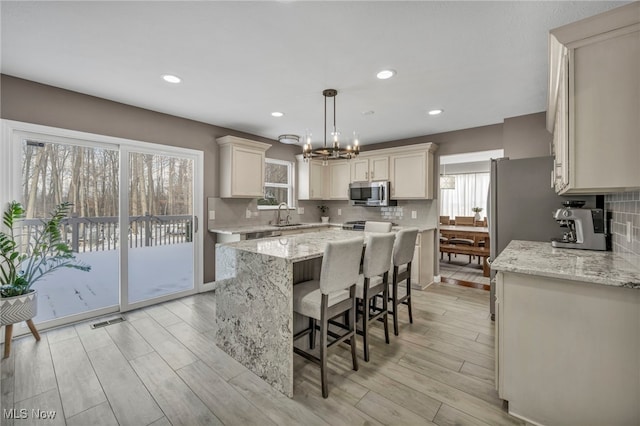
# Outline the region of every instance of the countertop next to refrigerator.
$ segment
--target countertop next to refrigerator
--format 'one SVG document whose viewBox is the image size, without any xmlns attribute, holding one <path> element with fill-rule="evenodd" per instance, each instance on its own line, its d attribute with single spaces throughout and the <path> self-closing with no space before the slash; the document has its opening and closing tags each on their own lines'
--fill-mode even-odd
<svg viewBox="0 0 640 426">
<path fill-rule="evenodd" d="M 541 242 L 512 240 L 491 265 L 492 270 L 518 273 L 563 279 L 617 287 L 631 288 L 640 290 L 640 268 L 628 261 L 619 254 L 608 251 L 597 251 L 554 248 L 547 242 Z"/>
</svg>

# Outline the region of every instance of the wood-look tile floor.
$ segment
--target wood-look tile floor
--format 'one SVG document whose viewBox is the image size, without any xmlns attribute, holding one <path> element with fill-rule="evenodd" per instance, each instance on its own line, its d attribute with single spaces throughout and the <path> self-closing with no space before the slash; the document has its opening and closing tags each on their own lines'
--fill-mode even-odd
<svg viewBox="0 0 640 426">
<path fill-rule="evenodd" d="M 451 261 L 448 261 L 448 257 L 445 255 L 443 260 L 440 260 L 439 266 L 440 270 L 440 276 L 443 278 L 451 278 L 456 280 L 476 283 L 480 284 L 489 285 L 490 279 L 489 277 L 484 277 L 483 274 L 482 266 L 477 263 L 477 258 L 469 262 L 469 255 L 460 255 L 452 254 Z"/>
<path fill-rule="evenodd" d="M 86 322 L 42 333 L 42 340 L 37 344 L 30 335 L 14 340 L 11 357 L 1 362 L 2 425 L 249 425 L 328 425 L 388 424 L 393 425 L 458 424 L 479 425 L 522 424 L 508 415 L 494 388 L 494 326 L 488 317 L 488 291 L 436 283 L 424 291 L 414 291 L 414 324 L 409 324 L 405 306 L 400 310 L 400 336 L 391 336 L 391 344 L 385 345 L 381 325 L 374 325 L 371 334 L 371 362 L 362 361 L 362 345 L 358 339 L 360 371 L 351 371 L 349 347 L 338 347 L 329 357 L 329 399 L 321 397 L 319 367 L 295 355 L 294 399 L 286 398 L 216 347 L 211 338 L 214 331 L 214 294 L 206 293 L 127 313 L 127 321 L 92 330 Z M 56 411 L 55 418 L 46 420 L 34 418 L 37 409 L 47 412 Z M 27 419 L 8 419 L 11 408 L 16 418 L 26 414 Z"/>
</svg>

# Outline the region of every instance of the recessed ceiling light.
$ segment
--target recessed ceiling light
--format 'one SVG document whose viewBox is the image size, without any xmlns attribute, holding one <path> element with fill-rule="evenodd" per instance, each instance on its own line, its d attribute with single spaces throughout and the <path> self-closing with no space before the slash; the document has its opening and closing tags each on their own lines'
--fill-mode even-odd
<svg viewBox="0 0 640 426">
<path fill-rule="evenodd" d="M 181 82 L 181 78 L 178 77 L 174 75 L 167 74 L 162 76 L 162 78 L 167 82 L 176 84 Z"/>
<path fill-rule="evenodd" d="M 396 74 L 396 70 L 392 70 L 388 69 L 390 70 L 383 70 L 377 73 L 377 78 L 380 79 L 388 79 L 392 77 Z"/>
<path fill-rule="evenodd" d="M 284 116 L 284 113 L 280 112 L 275 111 L 277 112 L 273 112 L 270 114 L 274 117 L 280 117 Z"/>
<path fill-rule="evenodd" d="M 444 111 L 441 109 L 433 109 L 428 112 L 429 115 L 433 115 L 432 116 L 441 114 Z"/>
</svg>

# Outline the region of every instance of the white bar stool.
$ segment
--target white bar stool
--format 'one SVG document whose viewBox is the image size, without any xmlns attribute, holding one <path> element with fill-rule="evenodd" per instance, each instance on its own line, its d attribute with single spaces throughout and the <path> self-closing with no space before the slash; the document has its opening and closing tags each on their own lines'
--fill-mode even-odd
<svg viewBox="0 0 640 426">
<path fill-rule="evenodd" d="M 319 358 L 294 346 L 294 352 L 313 362 L 320 364 L 321 370 L 322 398 L 328 398 L 327 365 L 327 352 L 329 348 L 349 339 L 351 347 L 353 370 L 358 370 L 356 354 L 356 299 L 355 295 L 362 255 L 363 237 L 345 240 L 328 242 L 324 252 L 319 280 L 312 280 L 293 285 L 293 311 L 309 318 L 309 328 L 301 331 L 294 336 L 294 340 L 310 333 L 310 348 L 314 349 L 316 325 L 316 321 L 320 320 L 321 345 Z M 335 339 L 329 343 L 328 338 L 329 331 L 328 327 L 330 319 L 348 313 L 347 333 L 341 335 L 331 334 Z"/>
</svg>

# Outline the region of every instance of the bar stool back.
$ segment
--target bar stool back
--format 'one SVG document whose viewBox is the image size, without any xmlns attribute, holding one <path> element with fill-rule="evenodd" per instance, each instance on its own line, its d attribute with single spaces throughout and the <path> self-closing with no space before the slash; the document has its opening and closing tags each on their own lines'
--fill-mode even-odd
<svg viewBox="0 0 640 426">
<path fill-rule="evenodd" d="M 293 311 L 309 318 L 309 327 L 294 336 L 294 340 L 310 333 L 310 349 L 314 348 L 316 325 L 316 321 L 320 321 L 321 345 L 319 358 L 295 346 L 294 352 L 320 365 L 321 371 L 322 394 L 324 398 L 328 398 L 327 367 L 327 353 L 329 348 L 349 339 L 351 348 L 353 369 L 358 370 L 356 354 L 355 322 L 356 304 L 355 290 L 359 275 L 359 271 L 362 254 L 363 238 L 359 237 L 354 239 L 328 242 L 324 252 L 319 281 L 312 280 L 293 285 Z M 346 334 L 341 335 L 329 333 L 328 326 L 329 320 L 349 312 Z M 328 338 L 329 334 L 336 339 L 329 343 Z"/>
<path fill-rule="evenodd" d="M 388 319 L 388 273 L 390 269 L 395 233 L 375 233 L 368 237 L 363 263 L 363 272 L 360 276 L 356 289 L 356 296 L 359 300 L 362 311 L 362 330 L 364 354 L 364 360 L 369 362 L 369 355 L 368 332 L 370 323 L 381 318 L 384 324 L 385 342 L 389 344 Z M 375 303 L 376 295 L 381 295 L 383 303 L 381 310 Z"/>
<path fill-rule="evenodd" d="M 372 232 L 387 233 L 391 231 L 392 225 L 390 222 L 382 222 L 370 221 L 366 221 L 364 231 L 367 232 Z"/>
<path fill-rule="evenodd" d="M 393 254 L 393 269 L 392 292 L 388 299 L 392 301 L 393 310 L 388 312 L 393 316 L 394 332 L 396 336 L 399 334 L 398 320 L 398 308 L 400 304 L 404 304 L 408 306 L 409 321 L 413 324 L 411 300 L 411 266 L 418 232 L 418 228 L 407 228 L 398 232 L 394 243 Z M 399 285 L 402 281 L 406 281 L 406 293 L 403 297 L 399 295 Z"/>
</svg>

